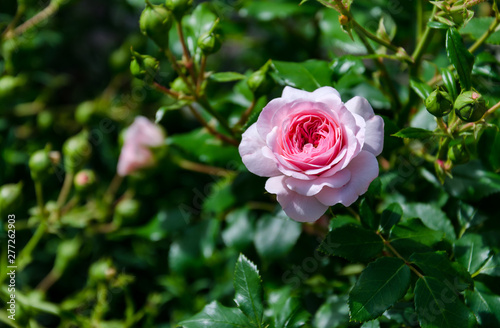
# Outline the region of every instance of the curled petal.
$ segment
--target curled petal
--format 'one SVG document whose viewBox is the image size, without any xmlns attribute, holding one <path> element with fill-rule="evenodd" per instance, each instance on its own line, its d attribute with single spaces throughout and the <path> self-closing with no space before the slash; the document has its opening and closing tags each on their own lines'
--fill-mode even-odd
<svg viewBox="0 0 500 328">
<path fill-rule="evenodd" d="M 243 162 L 249 171 L 257 175 L 267 177 L 275 176 L 281 174 L 278 168 L 276 161 L 263 155 L 263 148 L 267 148 L 265 143 L 258 133 L 256 124 L 254 124 L 248 128 L 242 136 L 242 140 L 239 146 L 239 152 Z"/>
<path fill-rule="evenodd" d="M 309 181 L 297 179 L 290 177 L 286 178 L 285 182 L 288 188 L 302 195 L 307 196 L 313 196 L 319 193 L 324 187 L 335 188 L 339 188 L 343 186 L 348 183 L 351 177 L 351 172 L 347 169 L 341 171 L 334 175 L 330 177 L 322 178 L 318 178 L 314 180 Z"/>
</svg>

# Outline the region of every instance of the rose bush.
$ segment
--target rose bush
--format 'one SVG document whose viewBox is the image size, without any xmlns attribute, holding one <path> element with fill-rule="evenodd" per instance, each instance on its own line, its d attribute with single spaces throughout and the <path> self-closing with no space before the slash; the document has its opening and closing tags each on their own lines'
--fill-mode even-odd
<svg viewBox="0 0 500 328">
<path fill-rule="evenodd" d="M 155 163 L 155 158 L 150 148 L 161 146 L 164 142 L 165 136 L 163 130 L 157 125 L 149 121 L 146 117 L 138 116 L 126 132 L 117 167 L 117 171 L 120 176 L 126 176 L 140 169 L 153 166 Z"/>
<path fill-rule="evenodd" d="M 382 118 L 374 114 L 372 107 L 365 98 L 355 97 L 343 104 L 338 92 L 330 87 L 323 87 L 311 92 L 285 87 L 281 98 L 274 99 L 265 106 L 257 121 L 244 132 L 239 149 L 243 162 L 250 172 L 263 177 L 269 177 L 264 188 L 269 192 L 277 195 L 277 199 L 287 215 L 295 220 L 305 222 L 316 221 L 330 206 L 339 203 L 349 207 L 361 194 L 365 193 L 370 183 L 378 176 L 379 170 L 376 156 L 382 152 L 384 136 L 384 123 Z"/>
</svg>

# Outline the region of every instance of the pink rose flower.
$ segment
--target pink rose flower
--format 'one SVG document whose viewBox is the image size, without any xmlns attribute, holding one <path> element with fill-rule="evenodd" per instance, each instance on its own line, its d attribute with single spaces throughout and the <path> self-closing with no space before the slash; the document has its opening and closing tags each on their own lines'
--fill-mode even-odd
<svg viewBox="0 0 500 328">
<path fill-rule="evenodd" d="M 153 123 L 143 116 L 138 116 L 127 130 L 125 134 L 123 146 L 120 155 L 117 168 L 117 171 L 120 176 L 126 176 L 140 169 L 153 166 L 155 163 L 155 159 L 150 148 L 160 146 L 164 144 L 165 135 L 160 127 Z"/>
<path fill-rule="evenodd" d="M 277 195 L 277 199 L 287 215 L 296 221 L 311 222 L 321 217 L 330 206 L 339 203 L 349 207 L 360 195 L 366 192 L 370 183 L 378 176 L 379 170 L 376 156 L 382 152 L 384 136 L 384 123 L 382 118 L 376 115 L 367 100 L 361 97 L 354 97 L 344 104 L 336 90 L 330 87 L 323 87 L 309 93 L 289 87 L 285 87 L 281 98 L 274 99 L 265 106 L 256 123 L 249 127 L 242 137 L 239 149 L 243 162 L 250 172 L 268 178 L 265 187 L 268 192 Z"/>
</svg>

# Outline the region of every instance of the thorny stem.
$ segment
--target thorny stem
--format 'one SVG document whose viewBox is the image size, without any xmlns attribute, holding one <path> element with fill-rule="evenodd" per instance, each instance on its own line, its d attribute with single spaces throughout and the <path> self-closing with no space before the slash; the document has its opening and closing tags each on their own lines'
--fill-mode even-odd
<svg viewBox="0 0 500 328">
<path fill-rule="evenodd" d="M 5 35 L 5 40 L 10 39 L 22 35 L 26 31 L 34 26 L 38 25 L 41 22 L 53 15 L 59 10 L 59 6 L 52 1 L 49 5 L 25 22 L 13 30 L 9 30 Z"/>
<path fill-rule="evenodd" d="M 416 268 L 412 266 L 410 262 L 409 262 L 392 246 L 389 241 L 384 238 L 380 233 L 381 232 L 377 232 L 377 233 L 382 240 L 385 246 L 397 257 L 403 260 L 408 267 L 420 278 L 423 278 L 423 276 Z"/>
<path fill-rule="evenodd" d="M 237 140 L 230 138 L 222 134 L 217 131 L 204 120 L 203 118 L 196 110 L 192 105 L 188 105 L 187 107 L 188 107 L 193 115 L 211 134 L 225 142 L 226 142 L 233 145 L 238 146 L 239 144 Z"/>
</svg>

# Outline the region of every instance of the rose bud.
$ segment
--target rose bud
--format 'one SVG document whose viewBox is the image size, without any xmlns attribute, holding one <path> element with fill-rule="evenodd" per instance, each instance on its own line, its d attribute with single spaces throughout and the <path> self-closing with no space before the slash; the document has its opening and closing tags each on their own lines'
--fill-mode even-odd
<svg viewBox="0 0 500 328">
<path fill-rule="evenodd" d="M 257 71 L 251 74 L 247 82 L 250 89 L 257 98 L 263 95 L 269 91 L 274 87 L 274 81 L 269 74 L 269 69 L 271 62 L 270 60 Z"/>
<path fill-rule="evenodd" d="M 154 5 L 147 1 L 146 6 L 141 15 L 139 22 L 140 28 L 142 33 L 147 36 L 155 42 L 160 48 L 164 49 L 168 48 L 168 43 L 169 31 L 172 25 L 172 17 L 170 12 L 166 9 L 164 5 Z"/>
<path fill-rule="evenodd" d="M 72 173 L 76 172 L 83 167 L 90 157 L 92 151 L 92 147 L 88 140 L 88 132 L 84 130 L 78 134 L 68 139 L 63 145 L 64 165 L 66 171 Z"/>
<path fill-rule="evenodd" d="M 74 179 L 74 183 L 75 189 L 79 192 L 85 192 L 91 190 L 96 184 L 96 176 L 93 170 L 86 169 L 80 171 L 75 175 Z"/>
<path fill-rule="evenodd" d="M 453 146 L 448 149 L 448 159 L 452 161 L 455 164 L 463 164 L 469 161 L 470 157 L 469 151 L 468 150 L 465 145 L 465 144 L 461 143 L 463 144 L 458 144 Z"/>
<path fill-rule="evenodd" d="M 115 208 L 115 214 L 113 220 L 117 226 L 121 226 L 121 224 L 126 224 L 133 223 L 139 216 L 141 204 L 138 200 L 132 199 L 124 199 L 117 204 Z"/>
<path fill-rule="evenodd" d="M 97 282 L 103 282 L 111 280 L 116 274 L 116 269 L 113 264 L 111 259 L 101 259 L 91 265 L 89 271 L 89 277 L 92 281 Z"/>
<path fill-rule="evenodd" d="M 191 90 L 190 89 L 183 79 L 181 77 L 177 77 L 174 81 L 170 83 L 170 86 L 171 90 L 172 90 L 185 95 L 189 95 L 191 94 Z"/>
<path fill-rule="evenodd" d="M 370 184 L 379 175 L 379 166 L 376 158 L 382 151 L 384 140 L 384 121 L 380 116 L 376 115 L 368 101 L 364 98 L 357 96 L 344 103 L 338 91 L 330 87 L 322 87 L 311 93 L 285 86 L 281 97 L 270 101 L 263 109 L 256 122 L 243 133 L 239 151 L 243 162 L 249 171 L 259 176 L 268 177 L 265 188 L 269 193 L 277 195 L 277 199 L 286 214 L 295 221 L 308 222 L 317 221 L 329 207 L 339 203 L 349 207 L 361 195 L 366 192 Z"/>
<path fill-rule="evenodd" d="M 438 88 L 431 93 L 425 100 L 425 106 L 428 112 L 433 115 L 437 117 L 441 117 L 449 114 L 453 107 L 453 100 L 450 94 Z"/>
<path fill-rule="evenodd" d="M 167 9 L 171 11 L 177 20 L 179 20 L 185 15 L 192 5 L 193 1 L 194 0 L 166 0 L 165 6 L 166 4 Z"/>
<path fill-rule="evenodd" d="M 221 46 L 220 36 L 219 35 L 214 33 L 214 31 L 218 24 L 219 20 L 218 18 L 214 23 L 209 31 L 205 33 L 200 36 L 197 43 L 199 47 L 205 55 L 213 54 L 219 50 Z"/>
<path fill-rule="evenodd" d="M 29 161 L 29 165 L 31 176 L 34 181 L 42 181 L 48 177 L 52 172 L 52 162 L 49 155 L 49 150 L 43 149 L 34 152 L 31 156 Z"/>
<path fill-rule="evenodd" d="M 93 101 L 87 101 L 80 103 L 77 107 L 75 113 L 75 118 L 77 122 L 83 125 L 87 124 L 89 123 L 96 112 L 96 107 Z"/>
<path fill-rule="evenodd" d="M 483 99 L 482 95 L 475 91 L 467 91 L 460 94 L 455 101 L 454 106 L 455 112 L 460 119 L 467 122 L 475 122 L 481 119 L 487 110 L 484 98 Z"/>
<path fill-rule="evenodd" d="M 130 69 L 131 73 L 134 77 L 138 79 L 145 80 L 146 78 L 146 82 L 152 82 L 154 79 L 159 69 L 159 63 L 157 59 L 151 56 L 146 55 L 142 55 L 136 52 L 132 51 L 132 60 L 130 64 Z"/>
<path fill-rule="evenodd" d="M 10 213 L 10 214 L 18 208 L 22 203 L 23 196 L 22 189 L 23 184 L 24 183 L 20 182 L 16 184 L 6 184 L 0 187 L 0 212 L 2 216 Z"/>
<path fill-rule="evenodd" d="M 152 147 L 160 147 L 164 146 L 165 135 L 162 129 L 157 125 L 151 122 L 146 118 L 142 116 L 137 116 L 133 123 L 128 129 L 125 134 L 123 146 L 120 155 L 117 168 L 117 173 L 121 176 L 125 176 L 133 173 L 141 169 L 151 167 L 156 164 L 156 159 L 152 151 Z"/>
</svg>

